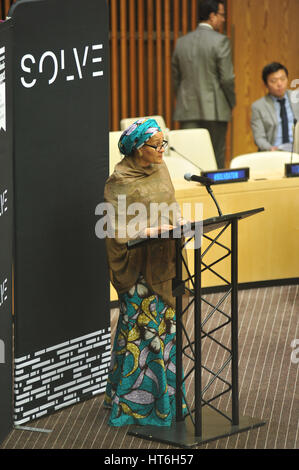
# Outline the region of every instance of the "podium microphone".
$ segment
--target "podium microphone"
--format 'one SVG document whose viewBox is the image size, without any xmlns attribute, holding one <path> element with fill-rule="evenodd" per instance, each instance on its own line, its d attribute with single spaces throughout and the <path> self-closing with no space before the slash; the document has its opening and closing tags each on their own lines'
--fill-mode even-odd
<svg viewBox="0 0 299 470">
<path fill-rule="evenodd" d="M 293 140 L 292 144 L 291 159 L 290 163 L 292 164 L 293 156 L 294 146 L 295 134 L 295 130 L 297 122 L 297 120 L 298 119 L 294 118 L 293 125 Z"/>
<path fill-rule="evenodd" d="M 201 171 L 205 171 L 195 163 L 189 159 L 184 155 L 179 152 L 172 146 L 170 146 L 169 149 L 174 152 L 176 153 L 190 163 L 196 167 Z"/>
<path fill-rule="evenodd" d="M 189 173 L 184 174 L 184 179 L 188 181 L 193 181 L 198 182 L 205 186 L 206 189 L 212 198 L 217 208 L 219 216 L 223 215 L 212 190 L 210 186 L 213 183 L 211 179 L 207 177 L 203 176 L 192 175 Z"/>
<path fill-rule="evenodd" d="M 188 181 L 193 181 L 198 182 L 204 185 L 209 185 L 213 184 L 213 181 L 209 178 L 205 176 L 203 176 L 191 175 L 191 173 L 187 173 L 184 175 L 184 179 Z"/>
</svg>

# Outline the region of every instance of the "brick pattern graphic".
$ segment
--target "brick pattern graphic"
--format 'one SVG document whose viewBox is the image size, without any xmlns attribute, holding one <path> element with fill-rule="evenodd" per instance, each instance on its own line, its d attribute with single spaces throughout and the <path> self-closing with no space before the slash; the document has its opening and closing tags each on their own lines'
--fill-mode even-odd
<svg viewBox="0 0 299 470">
<path fill-rule="evenodd" d="M 15 396 L 14 411 L 14 424 L 18 425 L 51 413 L 62 408 L 92 397 L 105 391 L 111 354 L 111 333 L 110 328 L 95 332 L 62 343 L 20 358 L 15 358 L 14 371 L 14 392 Z"/>
</svg>

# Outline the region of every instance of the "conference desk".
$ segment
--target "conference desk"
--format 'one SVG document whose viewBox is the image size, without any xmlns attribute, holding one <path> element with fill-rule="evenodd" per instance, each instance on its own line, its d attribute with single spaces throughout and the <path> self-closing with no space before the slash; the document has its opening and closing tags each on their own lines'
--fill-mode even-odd
<svg viewBox="0 0 299 470">
<path fill-rule="evenodd" d="M 250 180 L 246 182 L 218 185 L 213 185 L 213 191 L 223 214 L 226 214 L 263 207 L 265 211 L 239 222 L 238 250 L 239 254 L 238 279 L 240 284 L 264 283 L 264 281 L 277 282 L 289 279 L 299 278 L 299 178 L 287 178 L 275 176 L 264 179 Z M 192 208 L 192 218 L 194 216 L 195 203 L 202 203 L 203 219 L 218 215 L 216 207 L 211 197 L 203 186 L 194 182 L 187 182 L 183 180 L 173 180 L 177 200 L 182 209 L 184 203 L 190 203 Z M 205 270 L 202 280 L 202 287 L 213 287 L 223 285 L 221 280 L 212 273 Z M 217 272 L 225 278 L 230 280 L 230 257 L 217 264 Z M 222 248 L 216 246 L 209 253 L 205 259 L 209 263 L 226 253 Z M 226 233 L 219 241 L 229 247 L 230 243 L 230 234 Z M 111 285 L 111 301 L 116 300 L 117 296 L 115 291 Z M 188 263 L 192 266 L 192 250 L 187 250 L 188 256 Z M 203 250 L 207 244 L 203 239 Z"/>
</svg>

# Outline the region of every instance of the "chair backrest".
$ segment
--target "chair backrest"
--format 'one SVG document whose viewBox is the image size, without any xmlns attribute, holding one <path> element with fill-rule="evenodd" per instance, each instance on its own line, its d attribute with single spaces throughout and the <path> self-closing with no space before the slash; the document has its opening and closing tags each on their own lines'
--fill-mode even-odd
<svg viewBox="0 0 299 470">
<path fill-rule="evenodd" d="M 230 163 L 230 168 L 250 167 L 250 177 L 269 176 L 284 176 L 285 172 L 285 163 L 290 163 L 291 159 L 291 152 L 277 151 L 268 151 L 264 152 L 258 152 L 241 155 L 233 158 Z M 297 153 L 293 153 L 292 162 L 299 162 L 299 156 Z"/>
<path fill-rule="evenodd" d="M 199 172 L 198 168 L 191 163 L 179 156 L 170 156 L 164 155 L 163 159 L 166 164 L 167 167 L 171 178 L 173 180 L 179 179 L 180 180 L 184 180 L 184 176 L 186 173 L 195 174 L 199 174 Z"/>
<path fill-rule="evenodd" d="M 299 122 L 297 122 L 294 131 L 294 146 L 293 148 L 294 152 L 299 154 Z"/>
<path fill-rule="evenodd" d="M 199 169 L 200 168 L 205 171 L 218 169 L 213 148 L 209 132 L 207 129 L 197 128 L 192 129 L 170 130 L 168 133 L 169 150 L 170 156 L 174 156 L 180 154 L 184 156 L 188 160 Z M 170 150 L 172 146 L 177 152 Z"/>
<path fill-rule="evenodd" d="M 123 156 L 120 152 L 118 148 L 118 142 L 120 137 L 123 132 L 124 131 L 112 131 L 110 132 L 109 133 L 109 176 L 113 173 L 115 165 L 123 158 Z"/>
</svg>

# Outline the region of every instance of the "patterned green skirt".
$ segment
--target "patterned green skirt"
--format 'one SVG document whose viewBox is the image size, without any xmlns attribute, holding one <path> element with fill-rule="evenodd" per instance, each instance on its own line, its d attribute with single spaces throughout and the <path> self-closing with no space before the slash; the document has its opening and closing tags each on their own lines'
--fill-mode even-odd
<svg viewBox="0 0 299 470">
<path fill-rule="evenodd" d="M 150 293 L 143 279 L 139 278 L 137 284 L 128 292 L 120 296 L 120 314 L 117 326 L 112 354 L 110 370 L 105 397 L 105 405 L 111 408 L 109 424 L 113 426 L 121 426 L 130 424 L 164 426 L 170 426 L 175 417 L 176 409 L 175 399 L 176 377 L 175 310 L 164 304 L 160 297 Z"/>
</svg>

